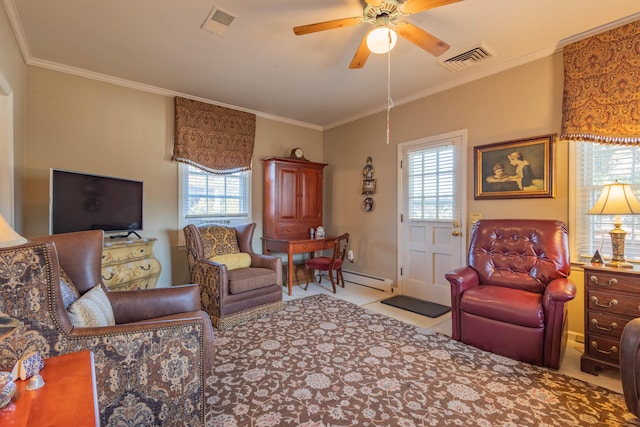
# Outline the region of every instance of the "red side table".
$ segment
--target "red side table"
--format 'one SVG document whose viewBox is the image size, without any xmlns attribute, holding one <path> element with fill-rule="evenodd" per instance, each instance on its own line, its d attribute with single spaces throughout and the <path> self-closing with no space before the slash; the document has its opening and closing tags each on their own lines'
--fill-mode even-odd
<svg viewBox="0 0 640 427">
<path fill-rule="evenodd" d="M 46 384 L 38 390 L 26 391 L 26 385 L 28 381 L 16 380 L 17 388 L 11 402 L 0 410 L 0 426 L 79 426 L 100 426 L 93 355 L 90 351 L 84 350 L 79 352 L 52 357 L 45 360 L 45 368 L 40 372 Z"/>
</svg>

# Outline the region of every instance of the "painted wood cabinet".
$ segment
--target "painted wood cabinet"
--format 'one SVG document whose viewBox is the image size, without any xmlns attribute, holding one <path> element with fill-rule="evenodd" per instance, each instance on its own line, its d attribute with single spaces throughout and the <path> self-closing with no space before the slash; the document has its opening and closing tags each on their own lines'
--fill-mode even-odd
<svg viewBox="0 0 640 427">
<path fill-rule="evenodd" d="M 153 256 L 153 246 L 156 240 L 155 238 L 144 238 L 135 240 L 119 239 L 110 240 L 106 239 L 103 247 L 102 266 L 101 274 L 104 284 L 111 290 L 129 290 L 155 288 L 161 269 L 161 263 Z"/>
<path fill-rule="evenodd" d="M 264 237 L 279 239 L 284 238 L 308 238 L 310 228 L 315 228 L 322 225 L 323 193 L 323 171 L 326 164 L 288 158 L 271 157 L 264 159 L 264 204 L 263 233 Z"/>
</svg>

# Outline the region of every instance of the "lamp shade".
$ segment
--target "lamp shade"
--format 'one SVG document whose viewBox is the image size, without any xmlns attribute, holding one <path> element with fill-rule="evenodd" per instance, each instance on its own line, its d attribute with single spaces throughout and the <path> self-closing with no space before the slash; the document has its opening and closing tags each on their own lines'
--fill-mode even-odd
<svg viewBox="0 0 640 427">
<path fill-rule="evenodd" d="M 635 196 L 629 184 L 619 183 L 616 179 L 615 183 L 604 185 L 601 193 L 598 199 L 592 208 L 588 212 L 588 214 L 603 215 L 623 215 L 640 214 L 640 202 Z"/>
<path fill-rule="evenodd" d="M 12 227 L 5 221 L 4 217 L 0 213 L 0 247 L 8 247 L 21 245 L 27 242 L 27 239 L 26 239 L 14 231 Z"/>
<path fill-rule="evenodd" d="M 381 54 L 386 53 L 393 49 L 397 41 L 397 35 L 395 31 L 385 26 L 379 26 L 368 34 L 366 40 L 367 46 L 372 53 Z"/>
</svg>

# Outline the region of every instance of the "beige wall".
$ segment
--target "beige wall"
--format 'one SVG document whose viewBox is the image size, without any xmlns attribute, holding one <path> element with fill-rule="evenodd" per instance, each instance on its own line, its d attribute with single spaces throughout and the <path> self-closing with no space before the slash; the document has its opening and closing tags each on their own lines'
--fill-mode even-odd
<svg viewBox="0 0 640 427">
<path fill-rule="evenodd" d="M 568 142 L 558 142 L 555 147 L 555 198 L 507 200 L 474 200 L 473 155 L 476 146 L 560 132 L 563 75 L 562 54 L 558 54 L 394 108 L 391 115 L 391 143 L 386 145 L 386 112 L 381 113 L 328 130 L 324 132 L 324 161 L 330 164 L 327 170 L 326 225 L 331 233 L 349 232 L 352 236 L 352 247 L 356 255 L 356 261 L 348 269 L 390 278 L 397 282 L 397 175 L 398 167 L 397 144 L 463 129 L 468 130 L 467 165 L 467 193 L 468 213 L 482 213 L 484 218 L 547 218 L 568 221 Z M 377 187 L 374 197 L 375 209 L 370 213 L 364 213 L 361 208 L 364 196 L 360 195 L 362 172 L 367 156 L 372 156 Z M 582 299 L 580 295 L 571 303 L 569 328 L 573 331 L 582 332 Z"/>
<path fill-rule="evenodd" d="M 157 237 L 154 253 L 163 266 L 159 287 L 188 282 L 185 251 L 177 248 L 178 226 L 178 166 L 171 159 L 173 135 L 173 98 L 149 93 L 36 67 L 28 67 L 29 84 L 28 93 L 28 130 L 29 142 L 26 149 L 24 220 L 24 235 L 29 236 L 48 234 L 48 196 L 49 168 L 57 168 L 144 181 L 144 237 Z M 253 244 L 260 250 L 262 211 L 262 167 L 261 158 L 274 155 L 288 155 L 292 146 L 302 146 L 312 160 L 321 160 L 322 132 L 259 118 L 257 122 L 254 161 L 252 205 L 253 220 L 261 224 Z"/>
<path fill-rule="evenodd" d="M 385 144 L 385 114 L 381 113 L 323 132 L 261 118 L 257 122 L 252 201 L 253 220 L 259 225 L 254 244 L 259 249 L 262 218 L 262 158 L 274 155 L 287 155 L 292 147 L 301 146 L 310 160 L 329 163 L 325 173 L 325 225 L 330 233 L 350 231 L 357 260 L 349 269 L 397 279 L 396 199 L 397 185 L 397 144 L 460 129 L 468 129 L 468 212 L 480 212 L 487 218 L 534 216 L 568 221 L 568 143 L 557 143 L 555 153 L 556 199 L 474 201 L 473 196 L 473 146 L 559 132 L 562 91 L 562 69 L 561 54 L 547 58 L 392 109 L 391 126 L 392 144 Z M 143 180 L 145 184 L 145 236 L 157 237 L 156 253 L 163 265 L 161 285 L 186 282 L 187 278 L 184 251 L 177 249 L 177 165 L 170 161 L 172 139 L 173 105 L 171 98 L 24 65 L 3 8 L 0 8 L 0 70 L 14 92 L 14 114 L 17 229 L 28 237 L 48 233 L 48 169 L 54 167 Z M 371 214 L 362 213 L 360 189 L 361 172 L 367 156 L 372 156 L 377 180 L 376 207 Z M 582 299 L 580 293 L 571 306 L 570 330 L 582 332 Z M 575 276 L 581 292 L 582 275 Z"/>
<path fill-rule="evenodd" d="M 0 174 L 1 212 L 8 216 L 10 215 L 10 200 L 8 180 L 9 174 L 6 169 L 10 162 L 6 157 L 13 150 L 14 184 L 14 224 L 17 231 L 22 232 L 22 214 L 21 203 L 23 195 L 20 177 L 24 167 L 24 157 L 26 110 L 26 99 L 27 81 L 26 68 L 4 8 L 0 6 L 0 97 L 1 109 L 7 109 L 3 117 L 12 117 L 12 123 L 0 122 L 0 131 L 3 135 L 0 139 Z M 12 129 L 13 140 L 8 136 Z"/>
<path fill-rule="evenodd" d="M 386 144 L 386 113 L 380 113 L 324 132 L 324 161 L 330 164 L 327 197 L 327 225 L 332 232 L 348 231 L 353 234 L 354 249 L 368 250 L 368 256 L 363 256 L 349 268 L 395 279 L 396 271 L 397 173 L 398 167 L 397 144 L 466 128 L 468 132 L 467 163 L 467 190 L 468 211 L 482 213 L 484 218 L 525 218 L 533 216 L 568 220 L 567 180 L 568 148 L 565 142 L 557 143 L 555 148 L 556 178 L 556 198 L 507 200 L 473 200 L 473 146 L 560 132 L 562 95 L 562 57 L 558 54 L 538 61 L 395 108 L 391 116 L 391 144 Z M 377 187 L 374 212 L 362 213 L 360 189 L 362 172 L 367 156 L 372 156 Z"/>
</svg>

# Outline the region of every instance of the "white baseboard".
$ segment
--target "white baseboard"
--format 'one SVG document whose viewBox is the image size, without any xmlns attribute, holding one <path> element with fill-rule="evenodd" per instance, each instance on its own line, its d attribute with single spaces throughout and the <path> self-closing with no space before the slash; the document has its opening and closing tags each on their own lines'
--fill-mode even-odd
<svg viewBox="0 0 640 427">
<path fill-rule="evenodd" d="M 381 290 L 385 292 L 390 292 L 393 285 L 393 280 L 387 278 L 383 278 L 363 273 L 343 270 L 344 281 Z"/>
</svg>

